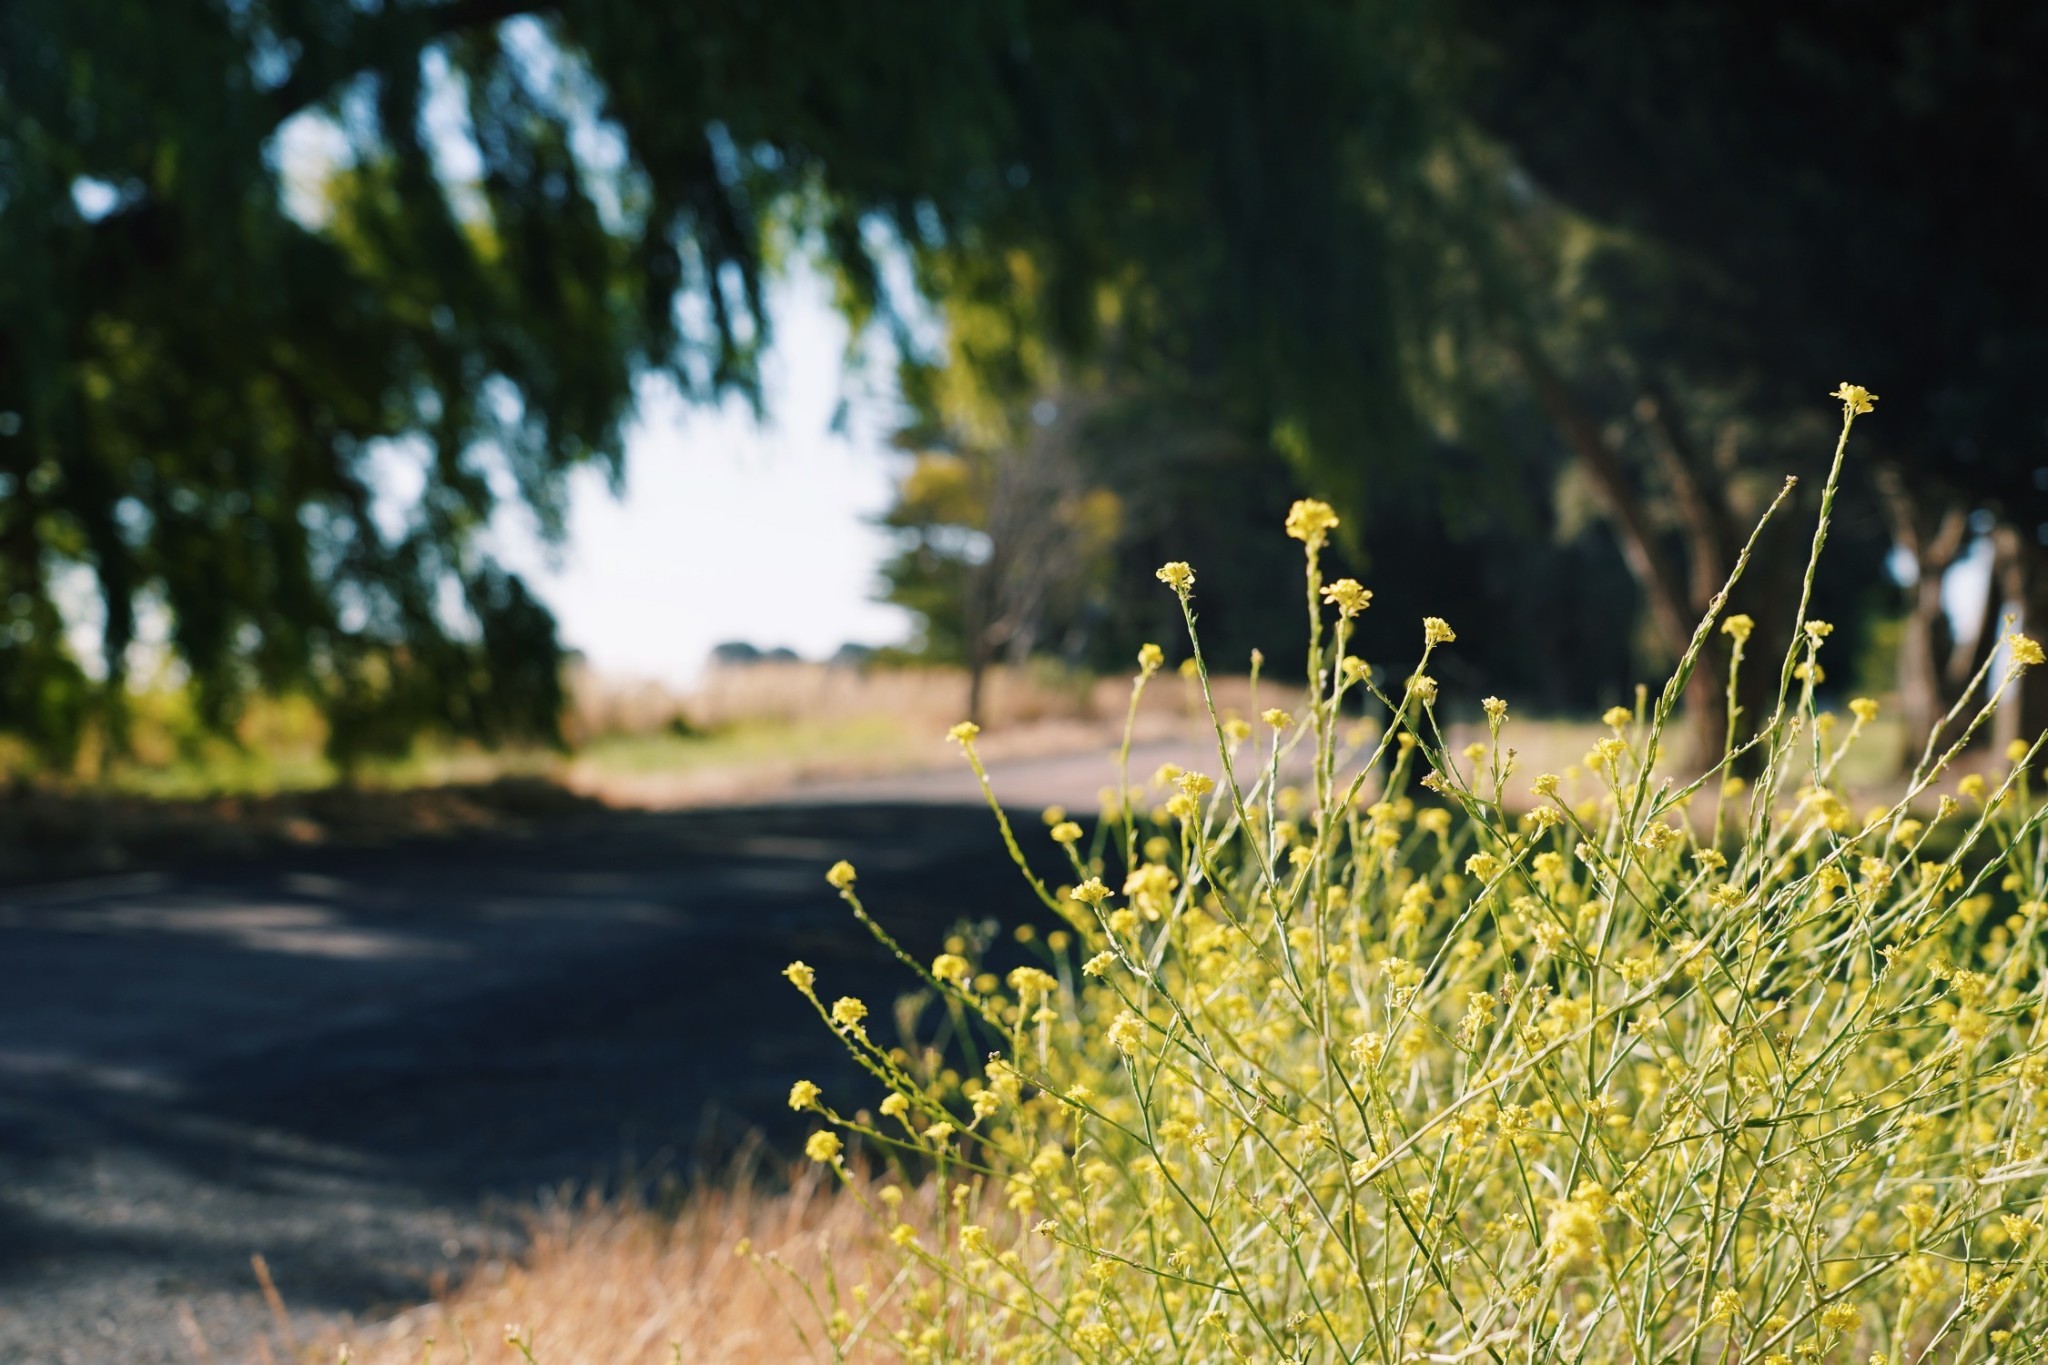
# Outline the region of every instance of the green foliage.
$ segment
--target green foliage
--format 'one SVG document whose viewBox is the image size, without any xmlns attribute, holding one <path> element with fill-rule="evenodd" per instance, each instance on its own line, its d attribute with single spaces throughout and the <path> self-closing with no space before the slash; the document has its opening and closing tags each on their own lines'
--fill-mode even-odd
<svg viewBox="0 0 2048 1365">
<path fill-rule="evenodd" d="M 550 638 L 529 595 L 491 562 L 484 528 L 507 502 L 558 531 L 568 472 L 616 465 L 637 385 L 659 379 L 698 399 L 757 395 L 764 277 L 793 252 L 828 261 L 850 317 L 888 330 L 907 358 L 905 392 L 936 449 L 997 448 L 982 432 L 961 443 L 948 371 L 967 369 L 995 409 L 1018 413 L 1054 384 L 1146 429 L 1284 454 L 1342 505 L 1356 534 L 1392 516 L 1442 524 L 1447 545 L 1496 534 L 1560 464 L 1561 396 L 1582 409 L 1579 432 L 1627 429 L 1606 502 L 1645 501 L 1619 539 L 1643 564 L 1683 540 L 1684 489 L 1661 486 L 1637 411 L 1646 391 L 1686 395 L 1677 430 L 1732 432 L 1742 467 L 1789 465 L 1811 386 L 1849 365 L 1905 398 L 1894 457 L 2018 515 L 2038 463 L 2019 390 L 2044 354 L 2025 194 L 1967 167 L 2024 164 L 2039 116 L 2023 96 L 2025 20 L 1986 5 L 1912 7 L 1899 23 L 1847 34 L 1833 5 L 1782 6 L 1763 24 L 1714 7 L 1426 6 L 1391 0 L 857 7 L 817 0 L 781 4 L 351 0 L 19 0 L 0 21 L 0 511 L 0 724 L 61 752 L 96 724 L 118 730 L 119 677 L 139 620 L 161 619 L 217 724 L 253 689 L 302 692 L 335 711 L 337 744 L 390 749 L 423 724 L 492 735 L 551 733 Z M 97 577 L 112 687 L 94 688 L 61 643 L 54 585 L 79 570 Z M 956 329 L 937 355 L 888 269 L 901 260 Z M 1923 279 L 1931 261 L 1957 273 L 1937 307 L 1898 282 Z M 293 151 L 324 140 L 337 158 L 323 180 Z M 1106 473 L 1126 517 L 1145 511 Z"/>
<path fill-rule="evenodd" d="M 2015 512 L 2038 508 L 2039 421 L 2010 395 L 2024 391 L 2048 354 L 2048 296 L 2027 225 L 2048 206 L 2039 182 L 1993 170 L 2027 164 L 2048 125 L 2030 55 L 2048 38 L 2048 16 L 2034 7 L 1975 1 L 1895 5 L 1880 20 L 1821 2 L 1772 6 L 1767 21 L 1724 5 L 1521 4 L 1483 0 L 1464 9 L 1475 43 L 1470 107 L 1548 190 L 1649 248 L 1609 263 L 1611 292 L 1630 297 L 1640 351 L 1695 382 L 1734 393 L 1761 423 L 1787 422 L 1808 406 L 1811 382 L 1853 371 L 1886 397 L 1882 456 L 1910 464 L 1924 485 L 1944 485 Z"/>
</svg>

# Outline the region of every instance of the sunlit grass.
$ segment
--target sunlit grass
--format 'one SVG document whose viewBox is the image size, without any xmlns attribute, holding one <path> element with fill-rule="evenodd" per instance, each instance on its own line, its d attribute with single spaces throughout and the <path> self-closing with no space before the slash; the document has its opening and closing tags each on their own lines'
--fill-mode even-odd
<svg viewBox="0 0 2048 1365">
<path fill-rule="evenodd" d="M 422 740 L 404 757 L 363 759 L 345 771 L 324 754 L 318 732 L 309 737 L 236 739 L 202 735 L 174 743 L 145 741 L 138 754 L 109 760 L 86 775 L 55 778 L 69 789 L 168 801 L 271 796 L 316 791 L 345 783 L 369 790 L 400 790 L 528 777 L 589 784 L 592 779 L 696 774 L 714 770 L 785 769 L 795 772 L 890 770 L 933 759 L 932 737 L 899 718 L 877 715 L 830 721 L 744 720 L 706 732 L 653 731 L 599 735 L 573 749 L 524 746 L 490 749 L 473 744 Z M 36 773 L 25 756 L 17 756 L 14 772 Z"/>
<path fill-rule="evenodd" d="M 635 775 L 682 772 L 797 760 L 822 764 L 863 759 L 907 761 L 918 752 L 933 749 L 931 737 L 892 717 L 876 715 L 831 722 L 743 721 L 703 735 L 653 734 L 599 736 L 578 751 L 574 761 L 599 772 Z"/>
<path fill-rule="evenodd" d="M 671 1220 L 630 1205 L 587 1205 L 539 1218 L 530 1247 L 517 1264 L 490 1264 L 442 1299 L 355 1335 L 341 1358 L 359 1365 L 415 1365 L 472 1361 L 506 1365 L 532 1357 L 551 1365 L 781 1365 L 816 1357 L 823 1342 L 800 1322 L 809 1307 L 805 1287 L 865 1281 L 884 1271 L 887 1244 L 856 1201 L 818 1180 L 803 1179 L 786 1192 L 766 1192 L 745 1181 L 698 1191 Z M 305 1365 L 333 1365 L 338 1347 L 330 1340 L 304 1351 Z M 765 1275 L 740 1248 L 764 1259 L 774 1272 Z"/>
</svg>

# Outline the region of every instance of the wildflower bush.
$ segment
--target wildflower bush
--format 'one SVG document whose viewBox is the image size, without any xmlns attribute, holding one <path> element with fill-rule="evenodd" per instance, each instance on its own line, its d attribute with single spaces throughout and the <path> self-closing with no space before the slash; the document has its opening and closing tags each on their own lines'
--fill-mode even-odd
<svg viewBox="0 0 2048 1365">
<path fill-rule="evenodd" d="M 900 1046 L 878 1040 L 863 1002 L 833 996 L 802 962 L 786 975 L 875 1081 L 870 1095 L 828 1095 L 800 1080 L 789 1103 L 824 1120 L 807 1147 L 881 1223 L 894 1260 L 859 1283 L 812 1276 L 802 1286 L 812 1345 L 833 1357 L 1004 1361 L 1703 1361 L 2042 1359 L 2048 1060 L 2043 1034 L 2044 814 L 2026 782 L 2041 745 L 2016 746 L 2003 779 L 1932 797 L 1991 706 L 1950 718 L 1962 738 L 1925 751 L 1894 802 L 1856 814 L 1834 787 L 1834 773 L 1877 707 L 1859 698 L 1841 725 L 1814 702 L 1829 627 L 1806 610 L 1853 424 L 1873 396 L 1844 384 L 1842 433 L 1822 497 L 1794 633 L 1782 658 L 1746 659 L 1751 622 L 1715 603 L 1662 694 L 1607 713 L 1609 732 L 1568 779 L 1517 771 L 1508 703 L 1484 701 L 1485 741 L 1447 748 L 1429 660 L 1458 639 L 1448 622 L 1426 619 L 1415 668 L 1390 680 L 1346 651 L 1372 593 L 1351 579 L 1323 582 L 1319 557 L 1337 517 L 1323 503 L 1296 503 L 1285 529 L 1305 547 L 1309 700 L 1254 727 L 1211 711 L 1216 774 L 1163 769 L 1147 788 L 1122 773 L 1091 832 L 1052 813 L 1072 881 L 1047 885 L 991 794 L 1002 835 L 1025 880 L 1065 928 L 1027 940 L 1041 958 L 998 979 L 962 939 L 931 961 L 911 955 L 867 914 L 848 863 L 831 869 L 831 885 L 922 983 Z M 1775 670 L 1776 708 L 1753 718 L 1729 706 L 1726 751 L 1690 782 L 1660 776 L 1667 726 L 1701 650 L 1717 629 L 1730 638 L 1735 667 Z M 1175 562 L 1157 575 L 1184 607 L 1194 675 L 1208 695 L 1194 570 Z M 2041 663 L 2035 642 L 2009 635 L 2002 670 Z M 1164 663 L 1149 644 L 1140 656 L 1132 703 Z M 851 1143 L 892 1173 L 870 1182 L 848 1163 Z M 987 788 L 971 724 L 953 732 Z"/>
</svg>

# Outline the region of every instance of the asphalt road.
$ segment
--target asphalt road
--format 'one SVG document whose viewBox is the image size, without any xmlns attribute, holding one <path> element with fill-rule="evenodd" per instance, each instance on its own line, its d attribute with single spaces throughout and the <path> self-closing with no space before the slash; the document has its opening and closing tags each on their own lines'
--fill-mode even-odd
<svg viewBox="0 0 2048 1365">
<path fill-rule="evenodd" d="M 439 1276 L 517 1248 L 518 1212 L 569 1190 L 717 1171 L 752 1131 L 785 1142 L 796 1129 L 783 1101 L 793 1077 L 856 1084 L 836 1044 L 778 976 L 793 956 L 819 967 L 821 991 L 889 1000 L 904 980 L 821 880 L 835 858 L 855 860 L 869 905 L 910 945 L 929 950 L 961 919 L 1034 913 L 970 779 L 958 773 L 837 787 L 751 810 L 595 813 L 515 832 L 328 850 L 0 893 L 0 1362 L 130 1365 L 249 1358 L 273 1325 L 250 1264 L 262 1254 L 301 1332 L 346 1316 L 361 1320 L 421 1299 Z M 1022 761 L 998 773 L 999 788 L 1024 809 L 1057 799 L 1090 806 L 1107 767 L 1093 758 Z M 1144 752 L 1142 771 L 1171 754 Z"/>
</svg>

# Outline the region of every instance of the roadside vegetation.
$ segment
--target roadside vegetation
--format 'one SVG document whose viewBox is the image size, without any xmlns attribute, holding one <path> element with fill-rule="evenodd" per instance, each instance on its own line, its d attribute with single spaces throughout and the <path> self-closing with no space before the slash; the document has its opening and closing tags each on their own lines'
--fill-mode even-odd
<svg viewBox="0 0 2048 1365">
<path fill-rule="evenodd" d="M 1091 831 L 1057 813 L 1042 832 L 1016 828 L 989 794 L 1020 871 L 1063 929 L 1014 935 L 1035 958 L 1000 975 L 993 933 L 963 933 L 936 955 L 896 941 L 862 902 L 852 863 L 826 879 L 905 968 L 912 996 L 889 1017 L 795 961 L 788 982 L 873 1078 L 866 1093 L 831 1094 L 793 1077 L 789 1105 L 818 1119 L 804 1154 L 839 1185 L 828 1199 L 809 1184 L 762 1206 L 714 1275 L 747 1265 L 790 1312 L 782 1343 L 721 1354 L 730 1321 L 674 1338 L 685 1359 L 755 1359 L 794 1340 L 817 1359 L 1061 1361 L 1900 1361 L 2040 1359 L 2048 1091 L 2042 922 L 2048 907 L 2048 812 L 2032 788 L 2043 739 L 2015 743 L 1989 775 L 1952 769 L 1996 704 L 1961 705 L 1888 801 L 1856 809 L 1838 783 L 1879 708 L 1858 698 L 1837 718 L 1816 706 L 1831 628 L 1799 605 L 1789 643 L 1768 653 L 1718 595 L 1664 690 L 1613 710 L 1571 777 L 1524 764 L 1511 702 L 1486 699 L 1480 736 L 1458 745 L 1439 718 L 1432 664 L 1455 651 L 1461 629 L 1429 617 L 1414 666 L 1372 668 L 1347 649 L 1371 590 L 1320 574 L 1332 509 L 1303 500 L 1286 526 L 1307 552 L 1310 701 L 1248 721 L 1213 712 L 1217 771 L 1120 775 Z M 515 1294 L 499 1278 L 458 1293 L 439 1313 L 504 1309 L 510 1358 L 581 1362 L 592 1258 L 619 1255 L 613 1214 L 547 1248 Z M 1730 711 L 1720 760 L 1680 782 L 1659 765 L 1699 647 L 1717 634 L 1774 683 L 1767 712 Z M 1817 566 L 1852 424 L 1875 397 L 1844 384 L 1842 432 L 1810 545 Z M 1171 562 L 1158 575 L 1179 601 L 1201 678 L 1196 571 Z M 1048 838 L 1066 851 L 1071 880 L 1040 881 L 1020 842 Z M 732 1197 L 707 1193 L 669 1236 L 699 1234 Z M 2035 640 L 2008 635 L 2006 680 L 2044 662 Z M 1154 685 L 1164 652 L 1146 647 L 1132 697 Z M 1363 692 L 1385 723 L 1360 727 L 1345 711 Z M 1277 780 L 1291 750 L 1310 760 L 1301 786 Z M 952 734 L 982 774 L 975 725 Z"/>
</svg>

